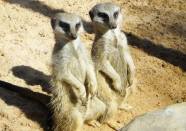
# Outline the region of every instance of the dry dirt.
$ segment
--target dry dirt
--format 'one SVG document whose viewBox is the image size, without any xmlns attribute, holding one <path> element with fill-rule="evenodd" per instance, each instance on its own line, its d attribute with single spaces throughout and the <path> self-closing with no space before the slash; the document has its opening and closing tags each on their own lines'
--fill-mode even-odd
<svg viewBox="0 0 186 131">
<path fill-rule="evenodd" d="M 137 86 L 139 90 L 129 97 L 128 101 L 134 108 L 129 112 L 119 111 L 114 120 L 123 125 L 127 124 L 134 117 L 143 113 L 149 111 L 174 103 L 186 101 L 186 0 L 142 0 L 113 0 L 122 7 L 124 15 L 124 21 L 122 30 L 127 33 L 132 55 L 134 59 L 137 70 L 136 76 L 138 81 Z M 52 49 L 55 41 L 50 24 L 50 18 L 56 10 L 63 10 L 67 12 L 74 12 L 82 17 L 85 21 L 90 21 L 88 14 L 88 10 L 97 3 L 107 1 L 105 0 L 42 0 L 38 1 L 26 0 L 0 0 L 0 84 L 2 88 L 3 81 L 27 88 L 36 93 L 37 92 L 47 95 L 46 89 L 49 87 L 48 83 L 50 72 L 49 68 Z M 11 91 L 0 88 L 0 131 L 43 131 L 47 126 L 47 109 L 37 102 L 26 99 Z M 87 131 L 113 131 L 106 125 L 102 125 L 99 129 L 86 125 L 82 128 Z M 91 45 L 94 35 L 86 33 L 82 38 L 86 43 L 88 49 Z M 6 84 L 3 85 L 6 89 Z"/>
</svg>

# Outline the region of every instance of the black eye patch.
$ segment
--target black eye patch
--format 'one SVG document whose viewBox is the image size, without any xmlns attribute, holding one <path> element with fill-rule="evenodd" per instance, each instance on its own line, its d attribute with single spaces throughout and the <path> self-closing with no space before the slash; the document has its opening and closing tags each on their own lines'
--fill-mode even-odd
<svg viewBox="0 0 186 131">
<path fill-rule="evenodd" d="M 60 20 L 59 25 L 65 32 L 69 32 L 70 30 L 70 25 L 67 23 L 61 21 Z"/>
<path fill-rule="evenodd" d="M 99 12 L 97 15 L 103 19 L 103 21 L 109 21 L 109 16 L 105 13 Z"/>
<path fill-rule="evenodd" d="M 120 12 L 116 11 L 113 16 L 114 16 L 115 19 L 118 18 L 119 13 Z"/>
<path fill-rule="evenodd" d="M 76 31 L 80 28 L 81 24 L 80 22 L 78 23 L 77 23 L 75 27 L 76 29 Z"/>
</svg>

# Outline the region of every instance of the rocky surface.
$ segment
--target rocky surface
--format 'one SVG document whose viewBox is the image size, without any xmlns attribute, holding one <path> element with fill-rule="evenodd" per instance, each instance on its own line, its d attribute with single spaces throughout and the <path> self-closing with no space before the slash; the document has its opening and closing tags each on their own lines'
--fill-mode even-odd
<svg viewBox="0 0 186 131">
<path fill-rule="evenodd" d="M 186 104 L 184 101 L 183 103 L 177 104 L 172 105 L 167 107 L 166 108 L 157 110 L 152 112 L 146 113 L 143 115 L 137 117 L 131 122 L 126 126 L 119 131 L 185 131 L 186 129 Z"/>
</svg>

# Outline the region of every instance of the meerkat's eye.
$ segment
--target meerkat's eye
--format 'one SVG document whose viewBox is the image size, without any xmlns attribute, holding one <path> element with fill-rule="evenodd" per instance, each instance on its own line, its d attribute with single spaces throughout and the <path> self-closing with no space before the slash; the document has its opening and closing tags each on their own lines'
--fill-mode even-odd
<svg viewBox="0 0 186 131">
<path fill-rule="evenodd" d="M 68 24 L 64 22 L 60 21 L 59 24 L 60 27 L 66 32 L 67 32 L 71 29 L 70 28 L 69 24 Z"/>
<path fill-rule="evenodd" d="M 77 23 L 75 27 L 76 29 L 76 31 L 80 28 L 81 24 L 80 22 L 78 23 Z"/>
<path fill-rule="evenodd" d="M 100 16 L 103 20 L 104 21 L 109 21 L 109 16 L 107 14 L 100 12 L 98 14 L 99 18 Z"/>
<path fill-rule="evenodd" d="M 115 19 L 118 18 L 119 12 L 117 11 L 114 13 L 114 17 Z"/>
</svg>

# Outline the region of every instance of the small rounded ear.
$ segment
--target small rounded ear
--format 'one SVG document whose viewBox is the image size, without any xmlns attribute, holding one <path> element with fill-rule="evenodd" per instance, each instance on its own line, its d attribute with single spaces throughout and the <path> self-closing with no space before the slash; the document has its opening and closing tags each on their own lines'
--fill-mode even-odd
<svg viewBox="0 0 186 131">
<path fill-rule="evenodd" d="M 56 20 L 55 18 L 51 18 L 51 25 L 53 29 L 55 28 Z"/>
<path fill-rule="evenodd" d="M 91 19 L 92 21 L 94 17 L 93 11 L 92 13 L 92 10 L 89 11 L 89 15 Z"/>
</svg>

